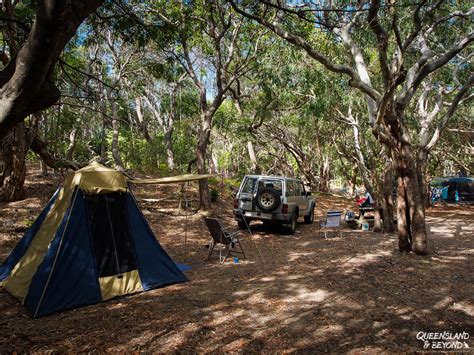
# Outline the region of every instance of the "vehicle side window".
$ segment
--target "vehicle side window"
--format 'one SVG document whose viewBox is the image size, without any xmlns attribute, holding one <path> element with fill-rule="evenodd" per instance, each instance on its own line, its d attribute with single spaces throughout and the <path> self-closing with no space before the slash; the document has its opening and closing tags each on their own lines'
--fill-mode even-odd
<svg viewBox="0 0 474 355">
<path fill-rule="evenodd" d="M 252 178 L 248 178 L 244 183 L 244 185 L 241 192 L 243 193 L 252 194 L 254 189 L 256 179 Z"/>
<path fill-rule="evenodd" d="M 286 181 L 286 195 L 287 197 L 296 195 L 295 194 L 294 185 L 293 181 Z"/>
<path fill-rule="evenodd" d="M 302 193 L 301 187 L 302 189 L 301 183 L 297 182 L 295 182 L 295 196 L 301 196 L 301 191 Z"/>
</svg>

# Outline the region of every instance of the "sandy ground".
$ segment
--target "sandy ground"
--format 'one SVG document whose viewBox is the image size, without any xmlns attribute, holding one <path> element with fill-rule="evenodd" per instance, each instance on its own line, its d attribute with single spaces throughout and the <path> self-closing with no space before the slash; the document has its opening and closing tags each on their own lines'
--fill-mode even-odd
<svg viewBox="0 0 474 355">
<path fill-rule="evenodd" d="M 442 206 L 428 210 L 430 256 L 403 255 L 398 252 L 396 235 L 382 234 L 344 229 L 343 236 L 326 239 L 318 229 L 319 221 L 307 226 L 300 220 L 296 235 L 286 235 L 275 230 L 266 230 L 259 224 L 253 225 L 252 234 L 244 233 L 240 236 L 248 258 L 235 264 L 230 260 L 220 266 L 217 257 L 205 262 L 209 237 L 203 221 L 204 214 L 177 210 L 176 186 L 135 191 L 143 211 L 158 239 L 174 260 L 191 266 L 193 270 L 186 272 L 190 282 L 116 299 L 100 304 L 60 313 L 38 319 L 31 319 L 25 309 L 4 290 L 0 289 L 0 352 L 53 351 L 156 351 L 160 352 L 223 351 L 295 351 L 340 352 L 423 351 L 423 342 L 415 338 L 418 332 L 468 332 L 474 339 L 474 207 Z M 31 174 L 28 178 L 28 199 L 0 205 L 0 257 L 3 261 L 38 214 L 61 179 L 57 177 L 44 178 Z M 318 197 L 317 218 L 321 219 L 328 208 L 351 208 L 351 201 L 326 195 Z M 231 216 L 231 202 L 226 200 L 215 204 L 211 214 L 221 217 L 226 225 L 237 227 Z M 145 202 L 142 198 L 162 198 L 171 197 L 161 202 Z M 468 339 L 468 345 L 474 349 L 474 340 Z"/>
</svg>

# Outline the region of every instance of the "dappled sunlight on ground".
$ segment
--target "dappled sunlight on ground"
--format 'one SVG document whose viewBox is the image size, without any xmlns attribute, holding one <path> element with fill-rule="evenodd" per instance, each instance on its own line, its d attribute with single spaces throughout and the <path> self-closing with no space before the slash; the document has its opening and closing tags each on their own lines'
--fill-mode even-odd
<svg viewBox="0 0 474 355">
<path fill-rule="evenodd" d="M 103 303 L 32 320 L 21 306 L 4 290 L 0 290 L 0 347 L 4 352 L 17 351 L 156 351 L 160 352 L 223 351 L 288 351 L 339 352 L 422 351 L 422 343 L 415 338 L 418 331 L 470 331 L 474 337 L 473 276 L 474 232 L 473 226 L 474 208 L 447 206 L 445 215 L 440 206 L 429 210 L 430 253 L 427 257 L 399 254 L 397 235 L 366 232 L 344 228 L 342 237 L 324 238 L 318 229 L 318 220 L 312 226 L 299 223 L 296 235 L 290 235 L 252 223 L 252 234 L 243 231 L 240 237 L 248 257 L 244 261 L 240 256 L 237 265 L 230 260 L 220 266 L 216 255 L 209 261 L 205 261 L 209 236 L 202 218 L 209 213 L 178 210 L 177 187 L 166 186 L 136 192 L 146 218 L 163 246 L 175 261 L 192 266 L 192 270 L 186 272 L 190 282 L 116 299 Z M 27 200 L 1 206 L 6 212 L 0 216 L 0 255 L 4 259 L 26 229 L 19 221 L 37 215 L 50 195 L 32 187 L 38 194 Z M 317 215 L 321 221 L 328 208 L 351 208 L 352 201 L 330 196 L 318 197 Z M 230 200 L 215 205 L 210 214 L 220 216 L 225 225 L 236 227 L 231 215 Z M 160 198 L 172 196 L 161 202 L 143 202 L 142 198 Z M 13 226 L 5 225 L 5 221 L 13 221 Z M 49 194 L 55 189 L 51 184 Z"/>
</svg>

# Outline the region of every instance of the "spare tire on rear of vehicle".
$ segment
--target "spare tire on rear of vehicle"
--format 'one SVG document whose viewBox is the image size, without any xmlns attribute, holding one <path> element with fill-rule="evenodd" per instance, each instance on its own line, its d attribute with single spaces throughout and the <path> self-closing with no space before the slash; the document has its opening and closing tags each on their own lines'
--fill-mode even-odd
<svg viewBox="0 0 474 355">
<path fill-rule="evenodd" d="M 256 198 L 256 203 L 260 209 L 266 212 L 271 212 L 275 210 L 280 205 L 281 201 L 280 193 L 272 188 L 267 187 L 259 189 Z"/>
</svg>

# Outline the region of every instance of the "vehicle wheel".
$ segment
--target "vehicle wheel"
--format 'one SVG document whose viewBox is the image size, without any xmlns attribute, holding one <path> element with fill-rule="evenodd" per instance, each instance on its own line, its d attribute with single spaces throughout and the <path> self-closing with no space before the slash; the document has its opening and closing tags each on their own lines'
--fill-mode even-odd
<svg viewBox="0 0 474 355">
<path fill-rule="evenodd" d="M 247 229 L 247 225 L 245 221 L 243 220 L 239 221 L 238 222 L 238 227 L 241 229 Z"/>
<path fill-rule="evenodd" d="M 288 234 L 294 234 L 296 230 L 297 219 L 297 215 L 295 214 L 293 214 L 288 224 L 287 225 L 287 230 Z"/>
<path fill-rule="evenodd" d="M 304 216 L 304 222 L 307 224 L 312 224 L 314 221 L 314 207 L 312 207 L 310 213 L 306 216 Z"/>
<path fill-rule="evenodd" d="M 263 188 L 258 191 L 256 199 L 256 202 L 259 208 L 264 211 L 269 212 L 273 211 L 274 210 L 280 205 L 281 201 L 280 194 L 279 196 L 278 192 L 273 189 L 269 188 Z"/>
</svg>

